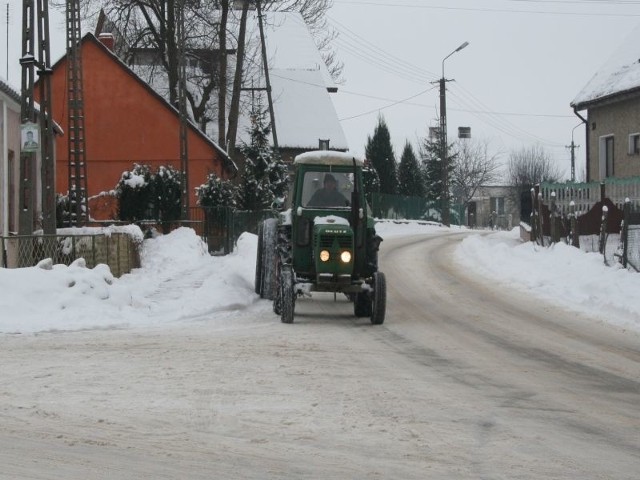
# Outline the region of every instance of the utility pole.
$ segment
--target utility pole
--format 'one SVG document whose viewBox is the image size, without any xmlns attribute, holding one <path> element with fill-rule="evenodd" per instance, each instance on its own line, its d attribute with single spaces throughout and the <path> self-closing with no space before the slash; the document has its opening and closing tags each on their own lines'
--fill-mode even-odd
<svg viewBox="0 0 640 480">
<path fill-rule="evenodd" d="M 34 45 L 35 41 L 35 9 L 34 0 L 23 0 L 22 29 L 22 55 L 20 62 L 22 71 L 21 80 L 21 124 L 35 124 L 35 112 L 33 95 L 36 58 Z M 20 159 L 20 167 L 19 226 L 18 231 L 19 235 L 32 235 L 34 228 L 34 215 L 35 197 L 32 185 L 37 177 L 35 168 L 37 153 L 33 151 L 26 151 L 21 148 Z"/>
<path fill-rule="evenodd" d="M 180 128 L 180 148 L 181 180 L 181 201 L 182 209 L 181 216 L 182 220 L 188 220 L 189 216 L 190 203 L 189 192 L 189 172 L 188 149 L 188 124 L 186 90 L 186 63 L 185 59 L 186 49 L 186 41 L 184 16 L 185 10 L 184 0 L 180 0 L 176 5 L 176 16 L 179 58 L 180 58 L 178 74 L 178 93 Z"/>
<path fill-rule="evenodd" d="M 83 91 L 83 79 L 81 45 L 80 4 L 79 0 L 68 0 L 66 9 L 67 35 L 67 78 L 68 98 L 67 102 L 68 112 L 68 179 L 70 215 L 68 221 L 68 226 L 82 226 L 89 217 L 88 204 L 88 186 L 86 157 Z"/>
<path fill-rule="evenodd" d="M 447 226 L 450 226 L 449 184 L 448 171 L 449 167 L 448 156 L 447 133 L 446 104 L 446 80 L 443 75 L 439 82 L 440 88 L 440 132 L 441 172 L 442 194 L 441 206 L 442 210 L 442 223 Z"/>
<path fill-rule="evenodd" d="M 9 5 L 7 2 L 6 7 L 6 77 L 8 83 L 9 81 L 9 32 L 10 16 L 10 12 Z"/>
<path fill-rule="evenodd" d="M 571 144 L 565 147 L 571 150 L 571 182 L 575 182 L 575 149 L 580 147 L 578 146 L 580 145 L 575 145 L 574 140 L 574 132 L 576 128 L 582 125 L 582 122 L 574 127 L 572 131 L 572 135 Z"/>
<path fill-rule="evenodd" d="M 51 85 L 50 78 L 52 71 L 50 67 L 48 0 L 31 0 L 23 0 L 22 45 L 22 55 L 20 62 L 22 68 L 21 89 L 21 131 L 32 131 L 37 130 L 34 98 L 35 68 L 40 78 L 39 145 L 31 147 L 26 144 L 21 146 L 20 161 L 19 235 L 29 235 L 33 233 L 36 223 L 35 217 L 37 200 L 37 193 L 34 187 L 37 181 L 37 159 L 39 150 L 41 161 L 41 173 L 42 227 L 45 234 L 54 234 L 56 228 L 55 205 L 53 138 L 53 120 L 51 116 Z M 36 18 L 37 25 L 38 49 L 36 58 Z"/>
<path fill-rule="evenodd" d="M 42 216 L 42 227 L 45 234 L 56 234 L 56 228 L 55 166 L 54 157 L 53 129 L 54 121 L 52 117 L 52 100 L 51 77 L 53 71 L 51 67 L 48 4 L 48 0 L 39 0 L 37 13 L 38 17 L 39 61 L 38 67 L 40 102 L 40 110 L 39 114 L 41 135 L 41 180 Z"/>
<path fill-rule="evenodd" d="M 450 226 L 450 209 L 449 186 L 449 160 L 448 155 L 447 132 L 446 107 L 446 80 L 444 72 L 444 66 L 445 60 L 455 53 L 467 47 L 470 43 L 466 41 L 442 60 L 442 76 L 439 82 L 440 88 L 440 141 L 442 177 L 442 223 L 447 226 Z"/>
<path fill-rule="evenodd" d="M 259 27 L 261 42 L 262 57 L 265 76 L 266 87 L 269 109 L 274 148 L 277 152 L 279 151 L 274 112 L 269 72 L 267 60 L 266 47 L 263 24 L 263 18 L 260 4 L 260 0 L 256 0 L 256 6 L 257 10 Z"/>
<path fill-rule="evenodd" d="M 565 147 L 571 150 L 571 182 L 575 182 L 575 149 L 580 147 L 578 146 L 580 145 L 575 145 L 574 141 L 572 138 L 571 145 Z"/>
</svg>

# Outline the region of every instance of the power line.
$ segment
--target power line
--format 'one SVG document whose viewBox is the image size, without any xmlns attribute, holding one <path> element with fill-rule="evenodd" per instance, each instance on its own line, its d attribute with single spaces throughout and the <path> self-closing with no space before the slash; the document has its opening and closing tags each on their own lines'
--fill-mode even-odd
<svg viewBox="0 0 640 480">
<path fill-rule="evenodd" d="M 435 86 L 420 92 L 416 94 L 401 100 L 399 100 L 388 105 L 366 112 L 352 116 L 339 119 L 340 122 L 368 115 L 375 112 L 379 112 L 381 110 L 389 108 L 396 105 L 400 104 L 424 94 L 436 88 Z"/>
<path fill-rule="evenodd" d="M 628 18 L 629 17 L 640 17 L 640 14 L 624 13 L 605 13 L 599 12 L 595 13 L 567 11 L 522 10 L 512 9 L 490 8 L 460 7 L 408 4 L 388 3 L 378 2 L 367 0 L 336 0 L 337 4 L 360 6 L 386 7 L 401 8 L 430 9 L 435 10 L 458 11 L 467 11 L 489 13 L 505 13 L 532 14 L 574 16 L 620 17 Z M 625 5 L 636 5 L 636 3 L 625 3 Z M 607 3 L 617 3 L 615 2 L 604 2 Z M 533 0 L 528 1 L 533 2 Z"/>
</svg>

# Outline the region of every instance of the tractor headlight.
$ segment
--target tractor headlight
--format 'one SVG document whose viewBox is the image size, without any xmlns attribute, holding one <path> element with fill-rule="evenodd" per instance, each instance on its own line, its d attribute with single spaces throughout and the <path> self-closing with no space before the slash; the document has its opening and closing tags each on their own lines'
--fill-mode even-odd
<svg viewBox="0 0 640 480">
<path fill-rule="evenodd" d="M 322 250 L 320 253 L 320 259 L 322 262 L 326 262 L 329 261 L 330 257 L 330 252 L 327 250 Z"/>
<path fill-rule="evenodd" d="M 340 258 L 343 263 L 350 263 L 352 258 L 351 252 L 349 251 L 344 251 L 340 254 Z"/>
</svg>

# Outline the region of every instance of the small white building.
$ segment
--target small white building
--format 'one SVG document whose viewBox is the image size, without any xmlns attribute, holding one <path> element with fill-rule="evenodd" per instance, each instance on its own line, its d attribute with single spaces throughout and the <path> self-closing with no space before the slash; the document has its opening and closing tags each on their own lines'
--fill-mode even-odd
<svg viewBox="0 0 640 480">
<path fill-rule="evenodd" d="M 520 221 L 520 203 L 516 188 L 509 186 L 480 186 L 467 206 L 467 226 L 481 228 L 496 228 L 509 230 L 518 225 Z"/>
<path fill-rule="evenodd" d="M 19 221 L 20 170 L 21 134 L 22 125 L 21 118 L 21 95 L 0 77 L 0 236 L 4 237 L 17 234 Z M 42 214 L 41 157 L 39 150 L 36 154 L 35 177 L 31 190 L 33 206 L 33 226 L 39 225 Z M 60 127 L 54 123 L 54 131 L 57 135 L 62 133 Z"/>
<path fill-rule="evenodd" d="M 0 149 L 1 155 L 0 162 L 0 234 L 5 237 L 12 233 L 17 233 L 19 218 L 18 201 L 20 144 L 21 138 L 20 133 L 21 121 L 20 117 L 21 109 L 20 95 L 9 86 L 4 80 L 0 79 Z"/>
</svg>

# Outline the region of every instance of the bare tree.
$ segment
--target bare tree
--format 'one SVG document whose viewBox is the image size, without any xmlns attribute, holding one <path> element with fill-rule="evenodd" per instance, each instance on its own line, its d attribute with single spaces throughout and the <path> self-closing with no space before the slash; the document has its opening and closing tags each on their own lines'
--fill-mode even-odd
<svg viewBox="0 0 640 480">
<path fill-rule="evenodd" d="M 535 145 L 510 152 L 507 167 L 507 179 L 509 184 L 517 188 L 519 193 L 528 192 L 535 185 L 542 182 L 556 182 L 560 181 L 562 174 L 558 166 L 554 164 L 548 152 L 540 145 Z"/>
<path fill-rule="evenodd" d="M 501 153 L 489 153 L 490 142 L 486 140 L 459 139 L 453 144 L 453 149 L 456 153 L 456 161 L 451 176 L 451 184 L 454 197 L 459 204 L 467 205 L 476 193 L 479 187 L 489 185 L 497 181 L 500 177 L 498 160 Z"/>
<path fill-rule="evenodd" d="M 113 26 L 122 44 L 126 46 L 123 59 L 143 78 L 168 99 L 172 105 L 177 106 L 178 98 L 178 75 L 180 64 L 183 60 L 187 64 L 186 95 L 193 120 L 206 132 L 209 123 L 216 119 L 217 139 L 221 146 L 228 144 L 227 127 L 235 134 L 238 111 L 242 106 L 232 106 L 251 68 L 256 68 L 256 62 L 249 62 L 250 68 L 243 67 L 247 64 L 246 58 L 236 59 L 235 66 L 241 70 L 233 79 L 234 87 L 230 96 L 227 92 L 231 87 L 227 72 L 227 56 L 233 48 L 243 56 L 253 56 L 253 49 L 245 45 L 245 36 L 241 29 L 246 27 L 246 10 L 255 8 L 255 0 L 248 0 L 242 14 L 238 15 L 230 0 L 81 0 L 84 19 L 95 24 L 98 12 L 102 10 Z M 330 43 L 338 34 L 327 25 L 326 13 L 332 5 L 332 0 L 267 0 L 262 2 L 265 11 L 299 11 L 306 22 L 334 78 L 341 74 L 342 66 L 336 59 Z M 181 57 L 176 21 L 176 9 L 184 9 L 185 29 L 185 55 Z M 53 5 L 65 9 L 66 1 L 53 0 Z M 227 103 L 231 106 L 227 118 Z"/>
</svg>

